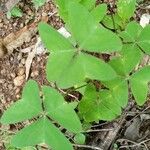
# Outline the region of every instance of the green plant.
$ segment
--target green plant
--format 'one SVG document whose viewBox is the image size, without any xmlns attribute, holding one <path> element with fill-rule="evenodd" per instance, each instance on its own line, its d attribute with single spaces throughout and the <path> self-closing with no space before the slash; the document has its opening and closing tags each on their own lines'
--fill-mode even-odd
<svg viewBox="0 0 150 150">
<path fill-rule="evenodd" d="M 69 27 L 73 37 L 76 41 L 76 48 L 70 42 L 51 27 L 43 23 L 39 24 L 39 32 L 42 39 L 44 43 L 48 50 L 50 50 L 51 54 L 48 60 L 47 65 L 47 77 L 50 82 L 55 82 L 59 87 L 64 88 L 68 88 L 72 86 L 77 85 L 85 81 L 85 79 L 95 79 L 104 81 L 112 79 L 116 77 L 116 73 L 108 64 L 101 60 L 89 54 L 95 52 L 112 52 L 121 50 L 122 45 L 120 39 L 112 32 L 99 25 L 92 15 L 85 7 L 77 3 L 70 3 L 69 13 L 68 18 L 69 16 Z M 110 43 L 108 44 L 108 40 Z"/>
<path fill-rule="evenodd" d="M 33 3 L 35 8 L 38 9 L 39 7 L 43 6 L 46 1 L 47 0 L 32 0 L 32 4 Z"/>
<path fill-rule="evenodd" d="M 95 0 L 91 1 L 87 0 L 76 0 L 72 1 L 66 0 L 56 0 L 56 4 L 58 5 L 60 15 L 63 19 L 69 32 L 71 33 L 71 38 L 67 39 L 57 32 L 55 29 L 44 23 L 40 23 L 38 28 L 40 36 L 45 46 L 50 54 L 46 66 L 47 79 L 58 89 L 66 89 L 68 94 L 70 90 L 76 91 L 81 93 L 82 97 L 79 103 L 67 103 L 62 96 L 56 90 L 46 86 L 42 87 L 41 94 L 42 92 L 41 98 L 39 95 L 39 91 L 37 85 L 34 81 L 29 81 L 24 88 L 22 99 L 9 108 L 3 115 L 0 122 L 8 124 L 19 122 L 30 119 L 32 123 L 17 133 L 12 140 L 12 143 L 18 147 L 32 146 L 43 142 L 55 150 L 60 150 L 62 149 L 69 150 L 73 149 L 72 145 L 57 127 L 62 126 L 73 134 L 75 142 L 81 144 L 85 143 L 85 136 L 81 133 L 90 128 L 92 122 L 96 122 L 100 120 L 111 121 L 121 114 L 122 109 L 126 107 L 128 102 L 129 96 L 133 96 L 137 104 L 141 106 L 146 102 L 149 88 L 147 87 L 150 80 L 150 66 L 147 65 L 137 68 L 145 55 L 150 55 L 150 25 L 143 28 L 136 22 L 131 20 L 135 10 L 135 0 L 130 0 L 130 10 L 128 11 L 128 4 L 126 0 L 124 1 L 119 0 L 117 4 L 117 13 L 113 14 L 110 16 L 106 15 L 107 7 L 105 4 L 101 4 L 95 7 Z M 99 58 L 103 52 L 111 56 L 107 62 Z M 24 140 L 29 133 L 35 133 L 30 136 L 25 140 Z M 76 108 L 78 115 L 78 117 L 74 110 Z M 122 13 L 127 10 L 126 14 Z"/>
<path fill-rule="evenodd" d="M 7 12 L 7 18 L 10 19 L 12 17 L 22 17 L 23 14 L 22 10 L 15 6 L 12 10 Z"/>
<path fill-rule="evenodd" d="M 97 6 L 95 5 L 96 1 L 97 0 L 74 0 L 71 2 L 77 2 L 84 6 L 84 7 L 91 12 L 92 15 L 93 13 L 94 18 L 98 21 L 96 22 L 100 22 L 106 14 L 107 10 L 107 5 L 105 4 L 101 4 Z M 70 1 L 68 0 L 55 0 L 55 2 L 58 7 L 59 14 L 63 19 L 67 24 L 68 22 L 68 11 L 70 10 L 69 5 Z"/>
<path fill-rule="evenodd" d="M 107 27 L 111 29 L 120 30 L 124 30 L 126 26 L 130 21 L 130 18 L 133 17 L 135 9 L 136 9 L 136 0 L 118 0 L 117 3 L 117 10 L 116 12 L 112 14 L 113 13 L 106 15 L 105 15 L 104 19 L 102 21 L 103 24 Z"/>
<path fill-rule="evenodd" d="M 18 148 L 29 146 L 35 146 L 33 145 L 44 143 L 48 145 L 53 149 L 55 150 L 64 149 L 69 150 L 74 149 L 69 141 L 53 123 L 52 120 L 56 121 L 59 124 L 63 127 L 76 134 L 81 132 L 82 131 L 82 127 L 80 122 L 74 110 L 72 105 L 65 102 L 62 96 L 56 90 L 46 86 L 42 87 L 42 99 L 40 98 L 38 86 L 36 82 L 31 80 L 29 81 L 28 81 L 24 88 L 22 96 L 22 99 L 18 101 L 7 110 L 3 115 L 0 121 L 4 124 L 10 124 L 32 119 L 31 124 L 21 130 L 13 137 L 11 142 L 13 146 L 20 147 Z"/>
</svg>

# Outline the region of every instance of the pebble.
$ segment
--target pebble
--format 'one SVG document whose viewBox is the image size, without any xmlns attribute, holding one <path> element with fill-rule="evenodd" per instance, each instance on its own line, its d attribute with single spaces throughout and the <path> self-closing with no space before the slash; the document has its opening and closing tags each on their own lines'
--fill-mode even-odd
<svg viewBox="0 0 150 150">
<path fill-rule="evenodd" d="M 23 76 L 17 76 L 14 80 L 14 85 L 17 86 L 21 86 L 23 83 L 25 78 L 24 74 Z"/>
<path fill-rule="evenodd" d="M 19 68 L 17 75 L 20 76 L 24 75 L 25 71 L 24 68 L 20 67 L 22 68 Z"/>
<path fill-rule="evenodd" d="M 36 71 L 34 71 L 31 73 L 31 77 L 35 77 L 39 75 L 39 73 L 36 69 Z"/>
<path fill-rule="evenodd" d="M 15 73 L 11 73 L 10 75 L 13 79 L 14 77 L 15 79 L 16 75 Z"/>
</svg>

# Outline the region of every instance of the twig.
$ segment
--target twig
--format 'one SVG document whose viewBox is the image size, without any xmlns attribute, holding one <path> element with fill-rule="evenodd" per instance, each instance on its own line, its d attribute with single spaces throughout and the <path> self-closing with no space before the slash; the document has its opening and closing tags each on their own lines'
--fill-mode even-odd
<svg viewBox="0 0 150 150">
<path fill-rule="evenodd" d="M 147 145 L 145 144 L 147 142 L 150 141 L 150 139 L 145 140 L 139 143 L 136 143 L 136 142 L 127 139 L 118 139 L 117 141 L 126 141 L 132 143 L 132 145 L 123 145 L 123 146 L 120 146 L 120 148 L 134 147 L 137 146 L 138 147 L 140 146 L 140 147 L 143 147 L 143 145 L 145 146 L 146 145 L 147 148 Z M 142 145 L 142 144 L 144 144 Z"/>
<path fill-rule="evenodd" d="M 103 132 L 115 130 L 113 128 L 111 129 L 101 129 L 89 130 L 88 130 L 83 133 L 96 132 Z"/>
<path fill-rule="evenodd" d="M 104 150 L 102 149 L 101 148 L 92 146 L 86 145 L 72 144 L 76 147 L 85 148 L 93 149 L 94 150 Z"/>
<path fill-rule="evenodd" d="M 62 94 L 67 95 L 71 97 L 76 99 L 77 100 L 79 99 L 75 96 L 62 90 L 63 89 L 58 88 L 58 89 Z"/>
</svg>

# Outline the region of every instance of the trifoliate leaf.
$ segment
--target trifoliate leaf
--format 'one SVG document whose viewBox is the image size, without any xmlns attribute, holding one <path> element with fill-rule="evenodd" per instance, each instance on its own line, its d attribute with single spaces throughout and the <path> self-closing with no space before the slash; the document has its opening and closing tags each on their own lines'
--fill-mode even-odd
<svg viewBox="0 0 150 150">
<path fill-rule="evenodd" d="M 73 47 L 69 41 L 60 34 L 61 33 L 56 32 L 56 30 L 45 23 L 40 23 L 38 27 L 39 29 L 40 36 L 46 48 L 50 51 L 56 51 L 73 49 Z"/>
<path fill-rule="evenodd" d="M 92 10 L 91 13 L 93 15 L 94 19 L 97 23 L 101 22 L 105 15 L 106 15 L 107 11 L 107 5 L 105 4 L 101 4 L 99 5 Z"/>
<path fill-rule="evenodd" d="M 29 81 L 28 81 L 23 90 L 22 99 L 13 104 L 12 106 L 5 111 L 1 119 L 1 122 L 4 124 L 16 123 L 22 121 L 29 119 L 30 119 L 37 116 L 42 112 L 41 101 L 40 99 L 38 86 L 36 82 L 31 80 Z"/>
<path fill-rule="evenodd" d="M 120 17 L 124 20 L 125 20 L 125 21 L 130 19 L 134 14 L 134 12 L 136 8 L 136 0 L 118 0 L 117 5 L 117 12 Z"/>
<path fill-rule="evenodd" d="M 90 85 L 89 85 L 88 90 L 92 96 L 87 97 L 85 92 L 85 98 L 84 95 L 79 105 L 79 114 L 81 114 L 86 122 L 89 122 L 101 120 L 111 120 L 115 118 L 116 118 L 116 116 L 120 115 L 121 111 L 121 108 L 114 97 L 112 96 L 111 92 L 107 91 L 108 90 L 104 91 L 96 92 L 95 88 Z"/>
<path fill-rule="evenodd" d="M 148 93 L 149 89 L 148 87 L 148 83 L 150 80 L 150 66 L 147 66 L 143 68 L 139 70 L 139 71 L 132 75 L 130 80 L 131 88 L 133 94 L 138 105 L 140 105 L 140 106 L 144 104 L 147 99 L 146 100 Z"/>
<path fill-rule="evenodd" d="M 34 146 L 38 144 L 46 144 L 50 146 L 53 150 L 58 150 L 62 149 L 67 150 L 73 150 L 73 148 L 71 144 L 68 140 L 61 132 L 58 128 L 57 128 L 45 117 L 40 119 L 28 126 L 21 130 L 13 137 L 12 141 L 12 145 L 16 147 L 22 148 L 23 147 L 30 146 Z"/>
<path fill-rule="evenodd" d="M 108 89 L 109 87 L 109 89 L 113 96 L 116 100 L 116 104 L 117 103 L 121 106 L 119 107 L 125 108 L 127 106 L 128 100 L 128 83 L 126 79 L 124 78 L 119 77 L 115 79 L 108 82 L 104 82 L 104 84 Z"/>
<path fill-rule="evenodd" d="M 114 70 L 106 63 L 101 60 L 90 55 L 82 52 L 76 53 L 78 52 L 74 50 L 70 51 L 64 51 L 62 52 L 60 51 L 56 53 L 52 53 L 49 59 L 48 58 L 47 69 L 47 76 L 48 80 L 52 82 L 56 82 L 57 85 L 62 88 L 67 88 L 84 82 L 86 78 L 91 79 L 95 79 L 104 81 L 109 80 L 110 80 L 116 77 L 116 74 Z"/>
<path fill-rule="evenodd" d="M 146 54 L 150 54 L 149 45 L 150 47 L 150 35 L 149 37 L 150 29 L 150 25 L 148 25 L 144 28 L 142 28 L 139 24 L 135 22 L 130 22 L 132 23 L 129 23 L 125 31 L 121 32 L 120 35 L 123 39 L 123 42 L 129 42 L 133 44 L 134 45 L 136 45 L 142 49 L 142 51 L 146 52 Z"/>
<path fill-rule="evenodd" d="M 82 126 L 80 121 L 77 115 L 71 105 L 69 105 L 59 93 L 55 90 L 51 88 L 47 87 L 43 87 L 44 99 L 44 103 L 45 109 L 48 114 L 50 118 L 56 121 L 62 126 L 68 130 L 75 133 L 80 133 L 82 130 Z"/>
<path fill-rule="evenodd" d="M 142 30 L 142 27 L 139 25 L 141 24 L 139 24 L 134 21 L 132 22 L 130 22 L 127 26 L 125 30 L 126 31 L 121 32 L 120 35 L 122 37 L 124 42 L 133 42 L 135 45 L 135 41 L 136 42 L 138 37 L 140 34 Z"/>
<path fill-rule="evenodd" d="M 80 4 L 70 3 L 69 8 L 69 25 L 72 35 L 76 40 L 79 46 L 79 49 L 82 49 L 94 52 L 110 52 L 117 51 L 121 50 L 122 45 L 120 40 L 117 35 L 101 26 L 96 22 L 95 22 L 94 18 L 90 12 L 84 7 Z M 109 45 L 108 43 L 109 41 Z"/>
<path fill-rule="evenodd" d="M 119 57 L 116 57 L 111 60 L 110 61 L 109 63 L 118 74 L 119 75 L 124 76 L 128 76 L 129 74 L 136 66 L 141 61 L 142 55 L 141 51 L 139 49 L 136 45 L 131 44 L 127 44 L 125 45 L 124 45 Z"/>
<path fill-rule="evenodd" d="M 96 1 L 97 0 L 80 0 L 80 4 L 81 4 L 89 10 L 91 10 L 95 7 Z"/>
<path fill-rule="evenodd" d="M 147 25 L 141 32 L 138 38 L 138 44 L 146 53 L 150 55 L 150 25 Z"/>
</svg>

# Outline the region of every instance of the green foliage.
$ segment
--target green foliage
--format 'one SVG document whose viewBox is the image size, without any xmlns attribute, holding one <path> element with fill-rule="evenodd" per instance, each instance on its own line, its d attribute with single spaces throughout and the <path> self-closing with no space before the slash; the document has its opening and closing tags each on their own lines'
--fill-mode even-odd
<svg viewBox="0 0 150 150">
<path fill-rule="evenodd" d="M 136 8 L 135 5 L 136 7 L 136 0 L 118 0 L 117 5 L 117 11 L 118 15 L 122 18 L 122 20 L 126 21 L 127 20 L 128 21 L 134 14 L 134 12 Z"/>
<path fill-rule="evenodd" d="M 70 3 L 69 8 L 69 24 L 70 30 L 77 44 L 77 48 L 75 47 L 66 39 L 51 27 L 43 23 L 39 24 L 39 32 L 43 42 L 48 50 L 50 50 L 51 54 L 48 60 L 47 67 L 46 72 L 47 70 L 47 77 L 49 81 L 54 82 L 61 88 L 67 88 L 81 83 L 85 81 L 85 79 L 95 79 L 104 81 L 109 80 L 115 78 L 116 75 L 113 69 L 106 63 L 101 60 L 94 57 L 86 52 L 109 52 L 118 51 L 121 49 L 122 45 L 120 40 L 115 34 L 99 25 L 94 21 L 94 17 L 80 4 Z M 108 40 L 110 40 L 110 44 L 107 43 Z M 87 24 L 83 23 L 88 20 Z M 78 73 L 75 76 L 74 73 Z"/>
<path fill-rule="evenodd" d="M 130 82 L 131 80 L 131 89 L 135 98 L 136 101 L 139 106 L 140 104 L 140 106 L 144 104 L 147 98 L 148 92 L 149 94 L 148 90 L 149 92 L 148 84 L 150 80 L 150 66 L 145 66 L 147 67 L 144 67 L 134 74 L 132 76 Z"/>
<path fill-rule="evenodd" d="M 12 17 L 22 17 L 23 14 L 22 10 L 15 6 L 12 10 L 7 12 L 7 18 L 10 19 Z"/>
<path fill-rule="evenodd" d="M 28 119 L 31 119 L 36 118 L 36 121 L 35 121 L 28 126 L 19 131 L 12 139 L 12 145 L 21 148 L 21 147 L 32 146 L 42 143 L 49 145 L 52 149 L 57 150 L 64 149 L 68 150 L 72 150 L 73 149 L 71 144 L 67 139 L 55 125 L 51 122 L 49 118 L 53 119 L 55 121 L 63 127 L 74 133 L 79 133 L 82 131 L 82 127 L 77 115 L 76 114 L 71 105 L 64 101 L 63 97 L 54 89 L 44 86 L 42 89 L 43 97 L 42 101 L 39 95 L 39 91 L 37 83 L 35 81 L 29 80 L 31 81 L 28 81 L 24 88 L 23 92 L 22 99 L 17 102 L 10 107 L 3 115 L 0 121 L 4 124 L 10 124 L 19 122 L 24 121 Z"/>
<path fill-rule="evenodd" d="M 106 90 L 99 91 L 97 92 L 94 86 L 94 85 L 89 84 L 86 89 L 83 97 L 80 103 L 79 104 L 79 111 L 80 115 L 82 115 L 85 121 L 88 122 L 96 121 L 101 120 L 111 120 L 115 118 L 119 115 L 121 114 L 121 108 L 117 103 L 115 99 L 111 93 L 110 91 Z"/>
<path fill-rule="evenodd" d="M 136 8 L 136 0 L 118 0 L 117 3 L 117 10 L 115 14 L 107 15 L 105 16 L 103 21 L 102 21 L 105 26 L 111 29 L 120 30 L 124 30 L 124 27 L 125 29 L 127 23 L 130 22 L 130 18 L 134 15 L 134 12 Z"/>
<path fill-rule="evenodd" d="M 105 14 L 106 16 L 107 6 L 106 4 L 101 4 L 97 6 L 94 4 L 96 4 L 96 0 L 73 0 L 70 2 L 79 3 L 83 6 L 90 12 L 92 13 L 92 16 L 93 14 L 96 20 L 94 21 L 100 22 L 103 18 Z M 56 3 L 58 7 L 59 14 L 63 20 L 67 23 L 68 23 L 68 14 L 70 10 L 69 6 L 70 0 L 55 0 Z"/>
<path fill-rule="evenodd" d="M 117 11 L 115 14 L 107 15 L 107 4 L 101 4 L 95 7 L 95 0 L 54 0 L 58 7 L 59 13 L 71 35 L 68 39 L 64 37 L 52 27 L 44 23 L 40 23 L 38 27 L 40 36 L 46 48 L 48 49 L 49 55 L 46 66 L 47 79 L 57 87 L 57 89 L 68 89 L 66 93 L 70 90 L 78 91 L 82 96 L 80 102 L 76 102 L 67 103 L 59 92 L 52 88 L 45 86 L 42 87 L 40 91 L 36 82 L 32 81 L 28 81 L 23 90 L 22 99 L 18 101 L 5 111 L 1 119 L 2 124 L 12 124 L 28 120 L 30 119 L 31 124 L 19 131 L 12 139 L 13 146 L 21 147 L 32 146 L 42 143 L 46 144 L 51 148 L 55 150 L 65 149 L 66 150 L 72 150 L 73 146 L 61 131 L 57 127 L 61 126 L 72 133 L 75 142 L 79 144 L 85 144 L 85 135 L 82 134 L 83 130 L 86 130 L 90 128 L 93 122 L 98 122 L 99 120 L 110 121 L 114 119 L 121 114 L 122 109 L 126 107 L 128 103 L 129 96 L 133 95 L 137 104 L 141 106 L 146 102 L 149 91 L 148 85 L 150 80 L 150 66 L 143 66 L 139 69 L 137 69 L 145 54 L 150 55 L 150 24 L 143 28 L 136 22 L 130 22 L 135 10 L 135 0 L 125 1 L 119 0 L 117 3 Z M 105 61 L 101 59 L 101 53 L 105 53 L 110 55 L 109 60 Z M 78 113 L 78 117 L 74 110 L 75 108 Z M 80 119 L 84 122 L 81 124 Z M 55 120 L 55 124 L 51 122 Z M 42 96 L 38 94 L 41 92 Z"/>
<path fill-rule="evenodd" d="M 43 4 L 47 1 L 45 0 L 32 0 L 33 3 L 35 8 L 37 9 L 43 5 L 45 5 Z"/>
<path fill-rule="evenodd" d="M 82 144 L 86 143 L 85 142 L 85 135 L 81 133 L 77 134 L 76 134 L 74 138 L 75 143 Z"/>
</svg>

